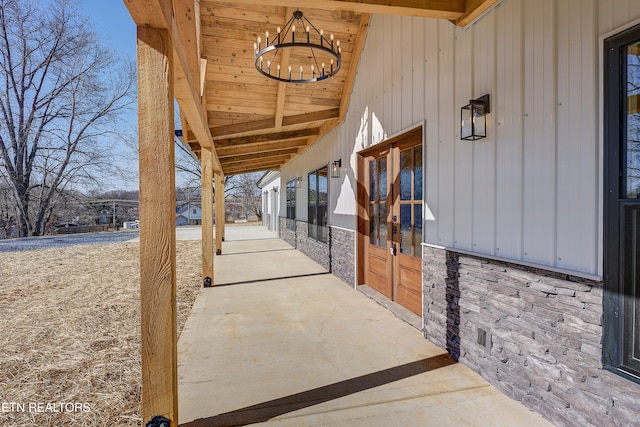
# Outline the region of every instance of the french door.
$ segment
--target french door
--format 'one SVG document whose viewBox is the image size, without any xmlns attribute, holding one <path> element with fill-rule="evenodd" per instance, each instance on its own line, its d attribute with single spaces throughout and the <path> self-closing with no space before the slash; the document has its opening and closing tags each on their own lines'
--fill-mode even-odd
<svg viewBox="0 0 640 427">
<path fill-rule="evenodd" d="M 640 25 L 605 41 L 605 159 L 604 163 L 605 195 L 605 263 L 604 338 L 604 365 L 640 382 Z"/>
<path fill-rule="evenodd" d="M 368 223 L 364 230 L 364 279 L 368 285 L 417 314 L 422 315 L 421 245 L 422 241 L 422 193 L 423 189 L 422 166 L 422 135 L 421 128 L 406 134 L 390 142 L 381 144 L 363 154 L 365 171 L 363 187 L 366 193 L 364 214 Z"/>
</svg>

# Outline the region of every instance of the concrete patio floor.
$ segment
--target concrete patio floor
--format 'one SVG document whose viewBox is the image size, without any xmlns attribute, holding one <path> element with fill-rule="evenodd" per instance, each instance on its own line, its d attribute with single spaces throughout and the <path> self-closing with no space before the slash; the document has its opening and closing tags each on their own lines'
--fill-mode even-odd
<svg viewBox="0 0 640 427">
<path fill-rule="evenodd" d="M 539 415 L 503 395 L 470 369 L 452 361 L 446 352 L 430 343 L 415 329 L 361 293 L 356 291 L 263 227 L 227 227 L 222 256 L 215 257 L 215 287 L 201 290 L 178 344 L 180 426 L 224 426 L 263 423 L 275 426 L 542 426 L 551 425 Z"/>
</svg>

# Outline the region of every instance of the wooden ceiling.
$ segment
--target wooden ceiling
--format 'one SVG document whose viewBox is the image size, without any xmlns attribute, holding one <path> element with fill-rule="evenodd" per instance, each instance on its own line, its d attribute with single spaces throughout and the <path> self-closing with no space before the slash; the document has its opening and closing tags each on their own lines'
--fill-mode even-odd
<svg viewBox="0 0 640 427">
<path fill-rule="evenodd" d="M 213 150 L 214 170 L 225 175 L 279 169 L 343 120 L 346 112 L 371 13 L 383 13 L 430 17 L 450 20 L 456 24 L 464 26 L 495 4 L 498 0 L 344 0 L 323 1 L 311 0 L 289 1 L 261 0 L 238 0 L 231 2 L 204 0 L 124 0 L 136 24 L 170 29 L 173 33 L 174 49 L 174 92 L 181 109 L 183 140 L 198 156 L 202 147 Z M 296 9 L 300 9 L 313 24 L 342 42 L 342 68 L 336 76 L 320 82 L 298 84 L 279 82 L 263 76 L 255 69 L 253 61 L 253 43 L 268 30 L 274 35 L 278 26 L 283 27 Z"/>
</svg>

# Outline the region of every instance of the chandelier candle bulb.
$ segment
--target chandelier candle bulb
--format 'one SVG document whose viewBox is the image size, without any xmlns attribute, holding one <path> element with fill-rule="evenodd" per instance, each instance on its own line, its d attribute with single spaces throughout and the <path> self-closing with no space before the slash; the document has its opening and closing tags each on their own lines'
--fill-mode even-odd
<svg viewBox="0 0 640 427">
<path fill-rule="evenodd" d="M 325 65 L 326 64 L 322 63 L 322 76 L 326 75 L 325 74 Z"/>
<path fill-rule="evenodd" d="M 306 27 L 307 39 L 307 43 L 311 42 L 310 41 L 310 27 L 308 26 Z"/>
<path fill-rule="evenodd" d="M 303 80 L 303 66 L 300 66 L 300 80 Z"/>
<path fill-rule="evenodd" d="M 291 29 L 292 37 L 292 43 L 295 43 L 295 25 L 292 25 Z"/>
<path fill-rule="evenodd" d="M 310 66 L 311 70 L 311 77 L 313 78 L 315 77 L 314 70 L 314 66 L 313 64 Z"/>
<path fill-rule="evenodd" d="M 269 33 L 267 30 L 265 36 L 266 36 L 265 41 L 265 46 L 268 47 L 269 45 Z"/>
<path fill-rule="evenodd" d="M 291 80 L 292 69 L 290 65 L 288 68 L 289 81 L 290 80 Z"/>
<path fill-rule="evenodd" d="M 278 64 L 277 67 L 277 74 L 280 79 L 280 64 Z"/>
<path fill-rule="evenodd" d="M 257 44 L 258 50 L 261 50 L 261 38 L 259 35 L 257 39 Z"/>
<path fill-rule="evenodd" d="M 277 27 L 277 44 L 281 44 L 280 43 L 281 28 L 279 27 Z"/>
<path fill-rule="evenodd" d="M 320 29 L 320 44 L 322 47 L 324 39 L 323 33 L 324 35 L 323 29 Z"/>
</svg>

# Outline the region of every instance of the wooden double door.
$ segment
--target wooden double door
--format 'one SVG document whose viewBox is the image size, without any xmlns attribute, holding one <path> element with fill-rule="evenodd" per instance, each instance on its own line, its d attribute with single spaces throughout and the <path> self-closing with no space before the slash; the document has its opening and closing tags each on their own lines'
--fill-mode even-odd
<svg viewBox="0 0 640 427">
<path fill-rule="evenodd" d="M 422 253 L 421 246 L 422 240 L 423 172 L 422 131 L 420 127 L 390 142 L 380 144 L 362 153 L 360 165 L 363 169 L 360 175 L 362 181 L 359 186 L 362 192 L 360 199 L 360 210 L 363 221 L 363 270 L 365 283 L 418 315 L 422 315 Z"/>
</svg>

